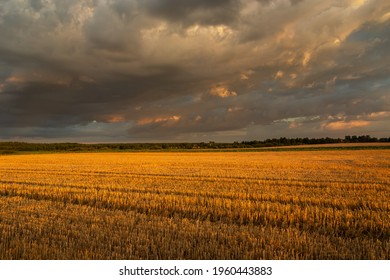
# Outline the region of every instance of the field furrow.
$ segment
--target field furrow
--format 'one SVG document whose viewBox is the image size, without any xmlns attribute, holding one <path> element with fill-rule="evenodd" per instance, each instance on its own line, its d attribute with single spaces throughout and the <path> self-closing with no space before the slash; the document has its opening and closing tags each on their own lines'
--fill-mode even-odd
<svg viewBox="0 0 390 280">
<path fill-rule="evenodd" d="M 249 258 L 270 259 L 388 259 L 390 255 L 390 200 L 389 151 L 350 151 L 308 152 L 301 151 L 277 153 L 151 153 L 26 155 L 0 156 L 0 259 L 150 259 L 245 259 Z"/>
</svg>

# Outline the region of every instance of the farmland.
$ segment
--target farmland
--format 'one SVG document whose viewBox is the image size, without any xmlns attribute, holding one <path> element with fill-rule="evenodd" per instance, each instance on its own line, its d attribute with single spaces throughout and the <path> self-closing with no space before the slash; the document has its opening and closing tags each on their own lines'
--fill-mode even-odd
<svg viewBox="0 0 390 280">
<path fill-rule="evenodd" d="M 0 157 L 0 259 L 390 259 L 390 150 L 382 150 L 353 150 L 258 152 L 181 153 L 169 152 L 147 153 L 81 153 L 4 155 Z"/>
</svg>

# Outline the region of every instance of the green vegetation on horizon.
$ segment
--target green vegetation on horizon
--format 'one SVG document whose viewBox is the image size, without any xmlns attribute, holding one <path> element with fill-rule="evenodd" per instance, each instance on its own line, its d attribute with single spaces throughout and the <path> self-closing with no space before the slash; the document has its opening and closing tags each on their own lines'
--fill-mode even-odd
<svg viewBox="0 0 390 280">
<path fill-rule="evenodd" d="M 257 140 L 228 143 L 218 143 L 211 141 L 207 143 L 203 142 L 197 143 L 108 143 L 92 144 L 70 143 L 37 143 L 15 142 L 0 142 L 0 154 L 8 154 L 58 152 L 103 152 L 126 151 L 193 151 L 212 150 L 216 151 L 229 149 L 231 151 L 238 151 L 252 149 L 258 151 L 258 148 L 264 148 L 268 151 L 281 150 L 276 147 L 282 147 L 296 145 L 328 144 L 343 143 L 379 143 L 390 142 L 390 138 L 376 138 L 368 135 L 362 136 L 347 136 L 343 139 L 339 138 L 289 138 L 269 139 L 262 141 Z M 372 146 L 318 147 L 295 147 L 283 149 L 284 151 L 306 150 L 355 149 L 387 149 L 390 147 L 384 146 Z"/>
</svg>

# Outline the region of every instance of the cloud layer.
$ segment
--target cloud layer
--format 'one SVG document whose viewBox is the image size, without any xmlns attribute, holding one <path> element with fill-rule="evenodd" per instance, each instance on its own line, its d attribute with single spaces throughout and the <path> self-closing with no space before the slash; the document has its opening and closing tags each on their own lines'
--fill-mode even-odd
<svg viewBox="0 0 390 280">
<path fill-rule="evenodd" d="M 340 137 L 351 134 L 368 134 L 379 137 L 389 137 L 390 109 L 390 4 L 385 0 L 348 0 L 340 1 L 288 0 L 234 0 L 222 1 L 187 0 L 85 0 L 9 0 L 0 2 L 0 140 L 104 142 L 139 141 L 227 141 L 262 139 L 276 137 Z"/>
</svg>

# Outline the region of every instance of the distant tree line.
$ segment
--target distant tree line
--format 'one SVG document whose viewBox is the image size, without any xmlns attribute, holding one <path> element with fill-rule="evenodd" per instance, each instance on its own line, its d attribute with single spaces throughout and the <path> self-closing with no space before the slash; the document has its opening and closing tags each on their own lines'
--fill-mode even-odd
<svg viewBox="0 0 390 280">
<path fill-rule="evenodd" d="M 91 144 L 69 143 L 37 143 L 15 142 L 0 142 L 0 154 L 11 154 L 17 152 L 66 152 L 111 151 L 123 151 L 130 150 L 134 151 L 153 150 L 179 150 L 202 149 L 229 149 L 269 147 L 273 147 L 297 145 L 323 144 L 336 143 L 363 143 L 386 142 L 390 142 L 390 138 L 377 138 L 367 135 L 357 136 L 347 136 L 343 139 L 339 138 L 285 138 L 285 137 L 269 139 L 262 141 L 257 140 L 228 143 L 217 143 L 212 141 L 208 142 L 192 143 L 113 143 Z"/>
<path fill-rule="evenodd" d="M 283 137 L 276 139 L 268 139 L 264 141 L 244 141 L 239 144 L 246 145 L 250 147 L 268 147 L 279 146 L 302 145 L 319 144 L 342 143 L 363 143 L 386 142 L 390 142 L 390 138 L 381 138 L 371 137 L 370 135 L 354 136 L 345 136 L 345 139 L 339 138 L 328 138 L 330 137 L 322 138 L 287 138 Z"/>
</svg>

